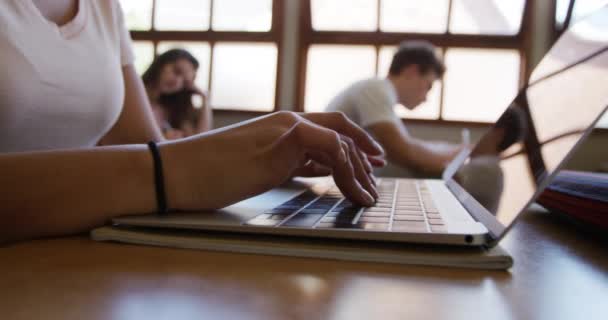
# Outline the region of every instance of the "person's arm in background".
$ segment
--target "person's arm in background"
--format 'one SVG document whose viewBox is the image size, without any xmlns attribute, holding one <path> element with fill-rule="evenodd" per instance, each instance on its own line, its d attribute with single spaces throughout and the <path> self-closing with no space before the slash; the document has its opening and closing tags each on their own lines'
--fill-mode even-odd
<svg viewBox="0 0 608 320">
<path fill-rule="evenodd" d="M 456 146 L 451 146 L 444 144 L 440 147 L 434 146 L 433 142 L 429 142 L 418 139 L 412 136 L 400 125 L 392 121 L 373 123 L 366 128 L 382 146 L 384 148 L 387 159 L 402 167 L 413 168 L 419 171 L 430 174 L 440 174 L 447 165 L 457 154 L 461 149 Z"/>
<path fill-rule="evenodd" d="M 145 143 L 149 141 L 161 141 L 164 139 L 160 129 L 155 120 L 143 83 L 132 64 L 128 64 L 122 68 L 122 72 L 125 89 L 125 95 L 123 109 L 117 122 L 107 134 L 101 139 L 100 144 L 107 145 Z"/>
<path fill-rule="evenodd" d="M 200 109 L 196 110 L 195 115 L 191 121 L 185 121 L 180 130 L 183 134 L 184 137 L 190 136 L 195 134 L 202 133 L 209 131 L 213 129 L 213 116 L 211 107 L 208 104 L 208 99 L 206 94 L 201 90 L 194 88 L 195 94 L 201 96 L 202 102 Z M 165 134 L 168 139 L 172 139 L 170 137 Z"/>
<path fill-rule="evenodd" d="M 202 100 L 202 104 L 199 112 L 195 130 L 195 133 L 199 133 L 206 132 L 213 129 L 213 116 L 212 109 L 209 103 L 207 95 L 201 90 L 197 90 L 197 94 L 201 95 Z"/>
</svg>

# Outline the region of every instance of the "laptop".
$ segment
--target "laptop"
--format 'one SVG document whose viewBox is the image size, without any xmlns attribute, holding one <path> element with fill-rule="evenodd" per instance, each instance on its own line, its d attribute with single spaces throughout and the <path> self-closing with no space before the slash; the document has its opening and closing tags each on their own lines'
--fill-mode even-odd
<svg viewBox="0 0 608 320">
<path fill-rule="evenodd" d="M 462 151 L 446 168 L 441 179 L 378 178 L 378 202 L 372 207 L 359 207 L 344 198 L 330 178 L 296 179 L 287 184 L 220 210 L 205 212 L 171 213 L 165 216 L 153 215 L 120 217 L 112 220 L 116 225 L 191 229 L 295 236 L 494 247 L 513 225 L 517 219 L 534 201 L 589 133 L 608 108 L 608 6 L 605 6 L 566 31 L 535 69 L 529 81 L 496 122 L 475 145 Z"/>
</svg>

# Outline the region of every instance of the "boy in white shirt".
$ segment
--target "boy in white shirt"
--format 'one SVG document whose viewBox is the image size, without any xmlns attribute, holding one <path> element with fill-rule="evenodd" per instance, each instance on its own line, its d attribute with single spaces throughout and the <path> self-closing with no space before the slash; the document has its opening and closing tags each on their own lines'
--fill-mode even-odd
<svg viewBox="0 0 608 320">
<path fill-rule="evenodd" d="M 393 58 L 387 77 L 367 79 L 353 84 L 337 95 L 326 107 L 326 111 L 338 111 L 342 112 L 360 126 L 372 134 L 384 149 L 388 160 L 394 164 L 409 171 L 409 174 L 439 175 L 461 148 L 444 143 L 426 142 L 410 135 L 400 119 L 395 113 L 393 107 L 399 103 L 411 110 L 423 103 L 434 82 L 442 76 L 445 70 L 444 64 L 437 56 L 433 45 L 425 41 L 407 41 L 402 43 Z"/>
</svg>

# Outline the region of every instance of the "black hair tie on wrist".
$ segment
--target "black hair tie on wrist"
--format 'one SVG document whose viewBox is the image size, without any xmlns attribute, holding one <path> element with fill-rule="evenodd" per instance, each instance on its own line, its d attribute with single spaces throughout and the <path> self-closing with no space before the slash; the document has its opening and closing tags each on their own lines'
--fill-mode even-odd
<svg viewBox="0 0 608 320">
<path fill-rule="evenodd" d="M 156 142 L 151 141 L 147 144 L 153 158 L 155 186 L 157 205 L 158 214 L 163 215 L 167 214 L 168 210 L 164 185 L 164 181 L 162 161 Z"/>
</svg>

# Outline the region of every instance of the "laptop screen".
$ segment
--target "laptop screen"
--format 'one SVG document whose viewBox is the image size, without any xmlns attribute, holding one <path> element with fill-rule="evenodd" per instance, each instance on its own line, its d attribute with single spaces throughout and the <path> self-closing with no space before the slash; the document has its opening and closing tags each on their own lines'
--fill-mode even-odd
<svg viewBox="0 0 608 320">
<path fill-rule="evenodd" d="M 568 29 L 556 43 L 535 69 L 526 88 L 522 89 L 493 127 L 480 139 L 466 159 L 447 182 L 448 186 L 470 212 L 481 212 L 484 224 L 488 225 L 493 236 L 500 237 L 548 180 L 580 140 L 589 132 L 589 128 L 601 117 L 608 105 L 608 5 Z"/>
</svg>

